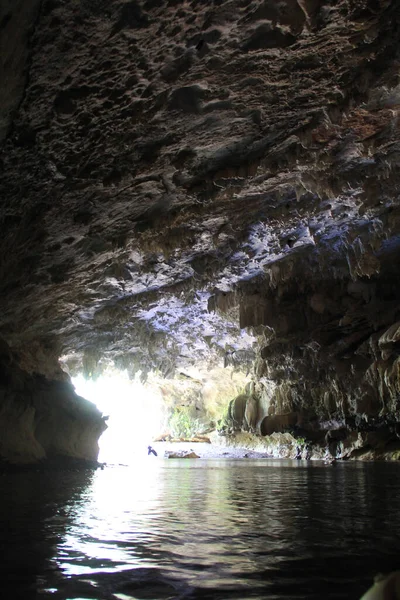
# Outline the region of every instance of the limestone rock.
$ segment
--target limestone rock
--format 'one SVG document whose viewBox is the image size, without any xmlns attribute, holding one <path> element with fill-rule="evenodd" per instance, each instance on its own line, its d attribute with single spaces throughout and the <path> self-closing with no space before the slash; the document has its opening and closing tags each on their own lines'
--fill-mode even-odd
<svg viewBox="0 0 400 600">
<path fill-rule="evenodd" d="M 109 364 L 145 378 L 154 371 L 168 378 L 200 362 L 204 370 L 225 365 L 252 376 L 258 405 L 256 425 L 283 435 L 286 428 L 320 445 L 328 431 L 345 429 L 349 440 L 356 432 L 358 443 L 368 443 L 364 434 L 386 430 L 386 441 L 369 436 L 379 452 L 396 447 L 400 389 L 398 325 L 400 318 L 397 264 L 400 258 L 399 88 L 397 54 L 400 38 L 400 8 L 396 2 L 241 1 L 180 3 L 159 0 L 107 2 L 4 1 L 0 9 L 1 46 L 0 147 L 0 334 L 12 349 L 24 381 L 38 389 L 60 379 L 58 358 L 69 372 L 97 375 Z M 83 429 L 76 430 L 67 418 L 66 433 L 49 434 L 54 424 L 75 400 L 62 385 L 57 409 L 50 408 L 47 392 L 32 404 L 27 391 L 3 398 L 4 444 L 11 450 L 11 438 L 18 438 L 22 455 L 29 461 L 55 449 L 79 455 L 94 454 L 83 442 L 83 430 L 101 428 L 99 416 L 79 414 Z M 231 405 L 232 422 L 238 430 L 255 420 L 244 400 Z M 42 428 L 35 421 L 42 409 Z"/>
<path fill-rule="evenodd" d="M 66 457 L 96 462 L 98 454 L 98 440 L 101 434 L 107 428 L 99 410 L 91 403 L 75 394 L 72 384 L 64 381 L 49 380 L 38 374 L 28 374 L 21 369 L 8 347 L 3 343 L 0 349 L 0 464 L 25 464 Z"/>
<path fill-rule="evenodd" d="M 187 459 L 200 458 L 195 452 L 191 451 L 166 451 L 165 453 L 165 457 L 170 459 L 174 458 Z"/>
<path fill-rule="evenodd" d="M 258 416 L 258 404 L 257 399 L 253 396 L 248 396 L 246 403 L 245 412 L 245 416 L 244 414 L 246 425 L 248 430 L 254 432 L 257 424 Z"/>
<path fill-rule="evenodd" d="M 246 406 L 248 398 L 246 394 L 241 394 L 231 400 L 228 410 L 228 417 L 231 424 L 234 430 L 239 430 L 243 427 L 245 415 Z"/>
</svg>

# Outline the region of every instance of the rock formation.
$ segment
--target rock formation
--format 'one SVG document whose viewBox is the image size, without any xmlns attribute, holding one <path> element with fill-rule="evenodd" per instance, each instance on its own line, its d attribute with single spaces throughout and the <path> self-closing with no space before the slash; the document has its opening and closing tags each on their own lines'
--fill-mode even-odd
<svg viewBox="0 0 400 600">
<path fill-rule="evenodd" d="M 228 421 L 234 431 L 237 430 L 241 430 L 245 425 L 245 414 L 246 406 L 248 398 L 245 394 L 241 394 L 230 401 L 228 409 Z"/>
<path fill-rule="evenodd" d="M 169 459 L 178 458 L 183 458 L 187 459 L 200 458 L 195 452 L 191 451 L 179 451 L 175 452 L 171 451 L 166 451 L 165 453 L 165 457 Z"/>
<path fill-rule="evenodd" d="M 30 374 L 20 368 L 13 354 L 3 343 L 0 347 L 0 469 L 11 464 L 18 465 L 41 462 L 50 459 L 54 462 L 60 459 L 75 459 L 96 461 L 98 453 L 98 438 L 106 427 L 100 411 L 91 403 L 75 394 L 73 387 L 65 378 L 58 380 L 48 380 L 42 375 L 35 373 Z M 60 369 L 60 378 L 64 375 Z"/>
<path fill-rule="evenodd" d="M 255 432 L 258 421 L 258 404 L 257 399 L 253 396 L 249 396 L 246 401 L 245 414 L 245 419 L 246 427 L 250 432 Z"/>
<path fill-rule="evenodd" d="M 213 0 L 30 0 L 3 4 L 0 9 L 1 62 L 0 123 L 1 149 L 0 332 L 26 376 L 54 386 L 57 357 L 73 372 L 97 373 L 109 362 L 132 373 L 155 370 L 167 377 L 193 363 L 230 365 L 252 374 L 259 411 L 257 420 L 267 432 L 286 426 L 320 444 L 329 431 L 345 430 L 341 451 L 370 450 L 372 455 L 398 449 L 400 316 L 397 265 L 400 256 L 399 153 L 399 66 L 400 8 L 395 0 Z"/>
</svg>

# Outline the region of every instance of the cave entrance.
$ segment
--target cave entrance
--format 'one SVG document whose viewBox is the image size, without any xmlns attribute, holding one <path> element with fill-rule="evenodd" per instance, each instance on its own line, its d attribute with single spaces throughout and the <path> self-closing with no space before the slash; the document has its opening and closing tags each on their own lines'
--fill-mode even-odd
<svg viewBox="0 0 400 600">
<path fill-rule="evenodd" d="M 95 379 L 86 379 L 83 375 L 73 376 L 72 381 L 77 393 L 94 403 L 104 415 L 108 417 L 107 424 L 108 428 L 99 439 L 99 461 L 115 464 L 130 464 L 147 456 L 147 446 L 151 444 L 153 438 L 162 430 L 163 422 L 163 405 L 161 395 L 136 380 L 130 380 L 126 372 L 114 372 L 102 375 Z"/>
</svg>

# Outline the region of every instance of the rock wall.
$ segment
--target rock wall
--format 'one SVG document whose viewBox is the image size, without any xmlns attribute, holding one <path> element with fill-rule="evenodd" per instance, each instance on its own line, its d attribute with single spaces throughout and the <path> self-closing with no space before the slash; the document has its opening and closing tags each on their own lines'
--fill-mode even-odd
<svg viewBox="0 0 400 600">
<path fill-rule="evenodd" d="M 0 142 L 4 139 L 9 130 L 18 107 L 22 100 L 28 74 L 29 52 L 30 37 L 33 31 L 39 11 L 41 0 L 2 0 L 0 7 L 0 79 L 2 83 L 0 87 Z"/>
<path fill-rule="evenodd" d="M 346 264 L 348 257 L 345 252 L 336 257 L 336 272 L 328 266 L 322 274 L 315 251 L 282 261 L 260 277 L 258 283 L 245 286 L 229 298 L 213 299 L 223 313 L 225 306 L 236 302 L 240 309 L 241 325 L 257 331 L 259 350 L 253 373 L 254 385 L 253 390 L 258 402 L 258 432 L 264 435 L 289 431 L 316 444 L 326 446 L 334 456 L 366 453 L 371 451 L 377 455 L 392 451 L 396 456 L 400 445 L 400 315 L 396 268 L 399 259 L 397 246 L 386 242 L 374 256 L 376 272 L 353 277 Z M 360 259 L 368 262 L 372 251 L 362 248 Z"/>
<path fill-rule="evenodd" d="M 35 463 L 49 459 L 61 459 L 70 458 L 95 461 L 98 455 L 98 439 L 107 426 L 101 414 L 93 404 L 75 394 L 72 384 L 64 380 L 48 380 L 42 375 L 28 373 L 20 368 L 17 359 L 3 341 L 0 348 L 0 464 L 24 464 Z"/>
</svg>

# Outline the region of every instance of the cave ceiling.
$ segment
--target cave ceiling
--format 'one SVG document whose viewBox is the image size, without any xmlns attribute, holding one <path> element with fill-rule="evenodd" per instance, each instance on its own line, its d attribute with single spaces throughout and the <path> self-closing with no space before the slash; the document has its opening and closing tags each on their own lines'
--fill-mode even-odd
<svg viewBox="0 0 400 600">
<path fill-rule="evenodd" d="M 300 324 L 299 295 L 307 295 L 316 314 L 344 315 L 372 295 L 381 278 L 393 280 L 400 244 L 398 186 L 400 81 L 399 46 L 400 9 L 397 1 L 256 0 L 170 1 L 34 0 L 7 4 L 0 8 L 2 64 L 0 186 L 1 196 L 0 333 L 33 369 L 45 371 L 47 356 L 65 356 L 70 365 L 85 365 L 89 372 L 101 360 L 136 370 L 156 367 L 166 374 L 198 361 L 249 365 L 253 359 L 258 325 L 288 333 L 278 319 L 291 313 Z M 314 336 L 320 345 L 325 342 L 322 334 Z"/>
</svg>

